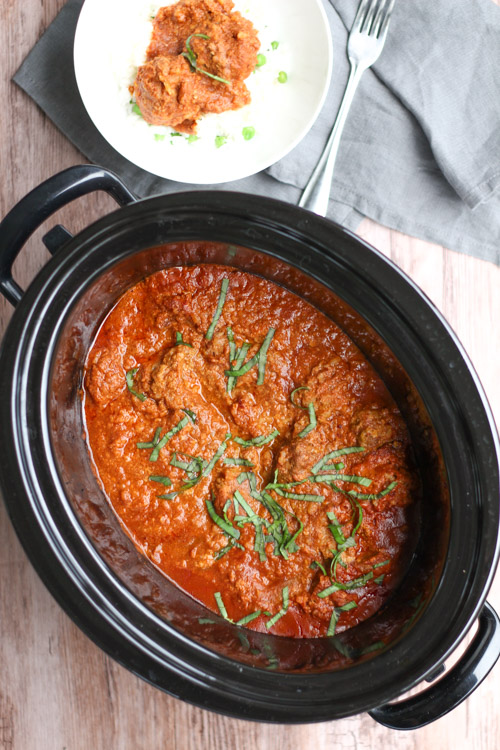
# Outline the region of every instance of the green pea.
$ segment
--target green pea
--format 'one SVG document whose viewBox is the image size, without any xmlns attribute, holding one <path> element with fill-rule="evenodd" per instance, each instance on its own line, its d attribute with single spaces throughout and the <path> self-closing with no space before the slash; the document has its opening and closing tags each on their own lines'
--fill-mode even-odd
<svg viewBox="0 0 500 750">
<path fill-rule="evenodd" d="M 248 141 L 249 140 L 250 140 L 254 137 L 256 132 L 254 127 L 250 126 L 248 126 L 243 128 L 242 133 L 244 139 Z"/>
</svg>

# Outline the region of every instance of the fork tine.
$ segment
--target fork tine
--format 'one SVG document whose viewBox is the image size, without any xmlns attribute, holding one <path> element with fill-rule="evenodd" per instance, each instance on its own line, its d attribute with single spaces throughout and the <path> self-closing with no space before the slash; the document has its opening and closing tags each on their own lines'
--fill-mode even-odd
<svg viewBox="0 0 500 750">
<path fill-rule="evenodd" d="M 351 28 L 351 32 L 354 31 L 359 31 L 364 22 L 365 16 L 365 12 L 370 2 L 374 0 L 361 0 L 358 7 L 356 15 Z"/>
<path fill-rule="evenodd" d="M 379 38 L 384 38 L 387 32 L 388 26 L 394 6 L 396 0 L 387 0 L 384 6 L 381 7 L 377 16 L 374 23 L 374 31 L 375 35 Z"/>
<path fill-rule="evenodd" d="M 384 0 L 380 3 L 380 0 L 371 0 L 370 6 L 366 13 L 365 19 L 363 23 L 361 31 L 366 34 L 371 35 L 372 31 L 372 27 L 374 18 L 379 8 L 380 4 L 383 4 Z"/>
</svg>

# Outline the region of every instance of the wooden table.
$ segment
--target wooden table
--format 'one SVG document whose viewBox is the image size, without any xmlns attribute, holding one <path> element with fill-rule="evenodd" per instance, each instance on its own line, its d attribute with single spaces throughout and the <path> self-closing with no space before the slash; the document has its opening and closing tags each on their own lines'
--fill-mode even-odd
<svg viewBox="0 0 500 750">
<path fill-rule="evenodd" d="M 124 749 L 213 750 L 369 750 L 375 747 L 428 750 L 497 750 L 500 746 L 500 665 L 471 697 L 450 715 L 424 729 L 402 734 L 382 728 L 365 715 L 330 723 L 302 726 L 278 726 L 236 721 L 202 711 L 160 693 L 120 667 L 89 641 L 53 601 L 24 555 L 1 504 L 0 511 L 0 750 L 120 750 Z M 416 281 L 443 312 L 460 337 L 481 378 L 498 421 L 500 415 L 500 270 L 496 266 L 393 232 L 365 220 L 358 233 L 389 256 Z M 23 93 L 9 79 L 65 1 L 61 0 L 3 0 L 0 10 L 0 216 L 4 215 L 27 191 L 57 171 L 82 161 L 82 157 Z M 115 205 L 103 195 L 88 197 L 62 210 L 45 224 L 43 232 L 59 221 L 76 232 Z M 19 283 L 26 285 L 49 258 L 40 240 L 42 230 L 37 232 L 18 259 L 15 270 Z M 8 323 L 12 310 L 2 297 L 0 304 L 0 337 Z M 500 579 L 498 575 L 489 599 L 500 613 Z"/>
</svg>

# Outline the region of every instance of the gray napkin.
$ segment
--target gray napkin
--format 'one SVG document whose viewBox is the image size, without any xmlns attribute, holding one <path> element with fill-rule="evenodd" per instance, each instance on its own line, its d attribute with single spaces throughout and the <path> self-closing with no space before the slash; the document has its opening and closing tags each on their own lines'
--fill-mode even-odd
<svg viewBox="0 0 500 750">
<path fill-rule="evenodd" d="M 364 215 L 405 233 L 500 264 L 500 9 L 488 0 L 397 0 L 387 42 L 379 61 L 364 74 L 346 123 L 334 177 L 328 216 L 352 230 L 356 228 Z M 13 78 L 24 89 L 89 160 L 115 171 L 140 196 L 198 188 L 155 177 L 125 160 L 100 136 L 84 110 L 75 82 L 72 53 L 73 36 L 82 0 L 69 0 Z M 332 0 L 325 4 L 331 27 L 334 47 L 334 73 L 326 105 L 311 132 L 288 156 L 265 172 L 246 179 L 212 187 L 260 194 L 296 203 L 329 135 L 346 82 L 349 68 L 345 52 L 347 36 L 358 4 L 356 0 Z"/>
</svg>

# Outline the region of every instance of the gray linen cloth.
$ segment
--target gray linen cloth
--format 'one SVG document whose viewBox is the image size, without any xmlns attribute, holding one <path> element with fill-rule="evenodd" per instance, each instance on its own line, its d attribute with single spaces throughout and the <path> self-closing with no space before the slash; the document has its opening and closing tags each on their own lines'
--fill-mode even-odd
<svg viewBox="0 0 500 750">
<path fill-rule="evenodd" d="M 500 9 L 489 0 L 397 0 L 386 44 L 379 61 L 364 74 L 346 123 L 333 181 L 328 217 L 354 231 L 365 215 L 393 229 L 500 264 Z M 89 160 L 116 172 L 133 191 L 142 196 L 193 189 L 200 187 L 161 179 L 140 169 L 118 154 L 98 133 L 84 109 L 76 86 L 72 54 L 74 31 L 83 0 L 69 0 L 14 76 L 14 81 L 27 92 Z M 264 172 L 239 181 L 212 187 L 264 195 L 296 203 L 326 141 L 343 94 L 349 69 L 346 53 L 347 35 L 356 11 L 358 0 L 324 0 L 334 44 L 334 70 L 327 102 L 312 130 L 288 156 Z"/>
</svg>

